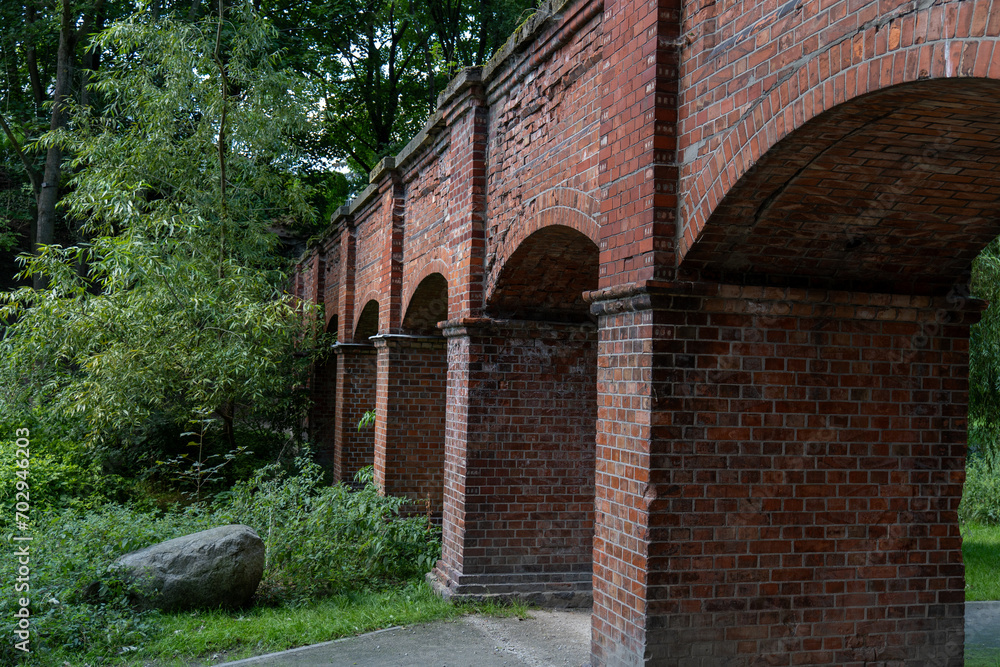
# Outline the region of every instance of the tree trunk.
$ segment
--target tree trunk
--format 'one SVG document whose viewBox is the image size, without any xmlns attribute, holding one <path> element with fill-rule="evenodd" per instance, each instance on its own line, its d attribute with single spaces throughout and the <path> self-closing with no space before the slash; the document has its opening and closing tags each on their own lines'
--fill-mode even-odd
<svg viewBox="0 0 1000 667">
<path fill-rule="evenodd" d="M 73 54 L 75 43 L 74 19 L 69 0 L 62 0 L 61 7 L 60 37 L 57 58 L 57 72 L 50 125 L 50 130 L 56 130 L 65 124 L 64 103 L 70 92 Z M 62 157 L 62 151 L 57 146 L 47 149 L 43 181 L 38 199 L 38 212 L 34 245 L 36 253 L 40 245 L 53 244 L 55 233 L 56 204 L 58 200 L 58 189 Z M 44 279 L 36 274 L 34 284 L 36 290 L 46 286 Z"/>
<path fill-rule="evenodd" d="M 91 94 L 88 88 L 92 77 L 92 73 L 100 67 L 100 51 L 91 44 L 84 55 L 81 69 L 80 98 L 81 105 L 86 106 L 91 105 Z M 101 32 L 104 28 L 104 14 L 102 0 L 97 0 L 92 9 L 93 14 L 85 17 L 83 25 L 78 33 L 78 40 L 87 39 L 90 35 Z"/>
<path fill-rule="evenodd" d="M 40 114 L 44 100 L 44 91 L 42 87 L 38 66 L 35 46 L 33 42 L 26 44 L 25 53 L 25 60 L 29 75 L 30 85 L 35 105 L 35 110 L 36 114 Z M 26 22 L 29 26 L 36 21 L 36 8 L 33 2 L 29 0 L 26 6 Z"/>
</svg>

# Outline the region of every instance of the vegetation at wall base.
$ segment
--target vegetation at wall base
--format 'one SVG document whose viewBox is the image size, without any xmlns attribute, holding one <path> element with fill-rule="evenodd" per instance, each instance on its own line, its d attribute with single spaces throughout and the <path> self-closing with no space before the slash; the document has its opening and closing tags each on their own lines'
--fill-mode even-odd
<svg viewBox="0 0 1000 667">
<path fill-rule="evenodd" d="M 135 500 L 125 503 L 96 494 L 89 498 L 58 493 L 62 489 L 102 488 L 105 481 L 99 471 L 70 461 L 61 467 L 50 462 L 63 443 L 46 446 L 40 438 L 33 446 L 39 466 L 28 475 L 39 491 L 50 493 L 59 502 L 43 503 L 41 494 L 31 513 L 31 655 L 25 664 L 63 664 L 55 656 L 75 656 L 70 663 L 114 664 L 151 645 L 172 652 L 164 632 L 173 632 L 186 616 L 135 611 L 129 604 L 127 587 L 108 568 L 117 556 L 172 538 L 229 523 L 244 523 L 254 528 L 266 543 L 267 567 L 252 609 L 242 613 L 209 615 L 205 619 L 255 615 L 261 619 L 259 634 L 285 635 L 279 619 L 317 605 L 360 605 L 355 625 L 366 630 L 410 618 L 429 619 L 452 613 L 430 602 L 430 594 L 414 584 L 440 555 L 440 529 L 425 518 L 398 516 L 407 499 L 381 496 L 372 481 L 370 469 L 361 476 L 361 490 L 323 483 L 323 472 L 305 452 L 293 460 L 269 464 L 212 501 L 160 506 L 131 488 Z M 0 636 L 12 636 L 16 624 L 14 595 L 0 596 Z M 0 469 L 0 486 L 11 487 L 14 441 L 0 442 L 4 461 Z M 0 516 L 0 534 L 6 550 L 13 554 L 13 516 Z M 0 646 L 0 664 L 13 664 L 23 658 L 9 641 Z M 0 586 L 12 591 L 14 570 L 6 566 L 0 574 Z M 371 612 L 378 607 L 400 610 L 386 614 Z M 255 652 L 271 643 L 241 647 Z M 329 632 L 347 634 L 351 628 L 345 627 Z M 229 650 L 233 647 L 219 646 L 205 651 Z M 311 634 L 297 641 L 313 642 Z M 96 596 L 91 585 L 100 582 Z"/>
</svg>

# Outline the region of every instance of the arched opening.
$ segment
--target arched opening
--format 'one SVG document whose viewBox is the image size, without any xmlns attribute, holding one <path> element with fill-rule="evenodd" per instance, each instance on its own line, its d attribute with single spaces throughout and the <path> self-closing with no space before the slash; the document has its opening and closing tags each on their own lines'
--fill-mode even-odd
<svg viewBox="0 0 1000 667">
<path fill-rule="evenodd" d="M 599 251 L 595 243 L 581 233 L 563 225 L 543 228 L 524 239 L 506 261 L 487 300 L 488 323 L 469 331 L 468 345 L 476 364 L 468 386 L 469 413 L 474 416 L 474 429 L 470 428 L 465 455 L 464 533 L 465 549 L 461 582 L 474 586 L 479 582 L 492 593 L 520 595 L 542 603 L 569 606 L 589 605 L 592 587 L 596 418 L 597 331 L 581 293 L 597 288 Z"/>
<path fill-rule="evenodd" d="M 721 201 L 681 265 L 684 277 L 750 284 L 786 285 L 906 294 L 944 295 L 966 275 L 973 259 L 998 234 L 996 207 L 1000 199 L 1000 175 L 996 157 L 1000 148 L 1000 82 L 983 79 L 946 79 L 904 84 L 859 97 L 817 116 L 771 148 L 734 186 Z"/>
<path fill-rule="evenodd" d="M 448 319 L 448 282 L 440 273 L 432 273 L 421 281 L 414 292 L 406 308 L 402 326 L 407 334 L 440 336 L 442 332 L 437 328 L 437 323 Z"/>
<path fill-rule="evenodd" d="M 370 344 L 369 337 L 377 335 L 379 328 L 379 303 L 374 300 L 370 300 L 365 305 L 361 313 L 358 318 L 353 338 L 353 342 L 357 344 Z"/>
<path fill-rule="evenodd" d="M 522 242 L 506 262 L 488 299 L 486 312 L 499 319 L 522 319 L 575 322 L 592 321 L 588 305 L 583 301 L 582 292 L 597 289 L 599 268 L 599 251 L 594 242 L 582 233 L 563 225 L 554 225 L 535 232 Z"/>
<path fill-rule="evenodd" d="M 435 324 L 447 318 L 448 283 L 440 273 L 433 273 L 422 280 L 413 292 L 405 311 L 402 335 L 380 336 L 377 340 L 379 372 L 378 385 L 378 411 L 375 440 L 375 479 L 386 493 L 412 498 L 411 511 L 429 514 L 437 520 L 442 519 L 448 362 L 446 341 Z"/>
</svg>

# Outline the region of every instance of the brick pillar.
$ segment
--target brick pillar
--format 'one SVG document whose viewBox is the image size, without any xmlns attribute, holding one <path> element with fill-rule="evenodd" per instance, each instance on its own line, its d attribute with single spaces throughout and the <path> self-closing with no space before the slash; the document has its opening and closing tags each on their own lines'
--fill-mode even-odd
<svg viewBox="0 0 1000 667">
<path fill-rule="evenodd" d="M 334 454 L 333 466 L 335 480 L 350 481 L 358 470 L 374 463 L 374 428 L 358 432 L 357 424 L 366 411 L 376 408 L 376 349 L 371 345 L 349 344 L 338 343 L 333 346 L 337 361 Z"/>
<path fill-rule="evenodd" d="M 318 463 L 332 470 L 334 466 L 336 448 L 337 358 L 334 354 L 314 366 L 310 384 L 310 394 L 313 404 L 309 411 L 307 424 L 310 440 L 313 444 L 315 457 Z"/>
<path fill-rule="evenodd" d="M 589 604 L 591 583 L 596 352 L 596 331 L 592 324 L 582 325 L 465 319 L 443 326 L 448 342 L 448 409 L 445 457 L 445 511 L 443 558 L 429 578 L 442 594 L 462 596 L 515 595 L 546 604 L 577 606 Z"/>
<path fill-rule="evenodd" d="M 378 352 L 377 415 L 375 434 L 375 480 L 387 495 L 406 495 L 414 500 L 413 511 L 424 511 L 426 507 L 436 517 L 441 517 L 443 494 L 446 389 L 448 364 L 446 340 L 440 336 L 383 335 L 373 339 Z"/>
<path fill-rule="evenodd" d="M 686 284 L 598 295 L 592 309 L 599 314 L 599 409 L 597 434 L 593 665 L 859 665 L 873 663 L 915 665 L 962 665 L 964 581 L 957 513 L 964 476 L 968 333 L 981 304 L 956 299 L 716 285 Z"/>
</svg>

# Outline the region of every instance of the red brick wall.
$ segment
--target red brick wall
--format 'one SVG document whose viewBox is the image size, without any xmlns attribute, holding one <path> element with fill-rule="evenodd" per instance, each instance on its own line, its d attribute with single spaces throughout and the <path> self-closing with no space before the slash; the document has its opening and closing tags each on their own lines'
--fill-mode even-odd
<svg viewBox="0 0 1000 667">
<path fill-rule="evenodd" d="M 454 185 L 452 181 L 452 159 L 462 150 L 462 146 L 454 147 L 450 141 L 451 131 L 442 131 L 434 140 L 433 144 L 405 167 L 403 178 L 405 185 L 405 200 L 406 204 L 402 251 L 403 255 L 403 307 L 407 305 L 414 290 L 429 273 L 438 272 L 449 282 L 454 282 L 458 276 L 452 277 L 452 247 L 455 243 L 454 234 L 455 230 L 446 216 L 446 208 Z"/>
<path fill-rule="evenodd" d="M 1000 19 L 985 0 L 850 2 L 575 0 L 544 5 L 484 69 L 465 71 L 448 86 L 423 132 L 372 174 L 373 185 L 338 215 L 322 279 L 304 274 L 295 289 L 336 309 L 343 343 L 349 343 L 366 303 L 380 306 L 361 334 L 434 333 L 434 318 L 449 319 L 444 438 L 444 553 L 434 575 L 450 594 L 520 594 L 546 601 L 580 601 L 594 583 L 593 665 L 960 664 L 963 574 L 955 514 L 963 476 L 968 326 L 976 314 L 944 296 L 985 242 L 996 235 L 998 94 Z M 404 488 L 423 467 L 391 462 L 410 453 L 392 433 L 431 413 L 411 409 L 419 370 L 399 374 L 424 353 L 385 346 L 379 376 L 380 480 Z M 372 462 L 374 432 L 357 435 L 356 420 L 376 403 L 374 349 L 344 348 L 338 358 L 336 452 L 343 470 Z M 429 316 L 419 289 L 439 273 L 449 305 Z M 583 290 L 602 288 L 590 297 L 599 328 L 564 323 L 588 321 Z M 504 322 L 500 319 L 562 320 L 564 324 Z"/>
<path fill-rule="evenodd" d="M 487 192 L 486 202 L 487 252 L 485 288 L 488 302 L 507 260 L 529 235 L 546 226 L 560 224 L 576 229 L 597 243 L 600 234 L 594 219 L 599 211 L 597 173 L 600 114 L 598 90 L 601 54 L 601 2 L 566 2 L 561 4 L 562 19 L 540 33 L 529 49 L 517 55 L 492 74 L 487 88 L 488 115 Z"/>
<path fill-rule="evenodd" d="M 325 275 L 323 280 L 324 290 L 321 300 L 324 305 L 325 330 L 333 334 L 338 334 L 339 319 L 338 314 L 339 299 L 341 288 L 342 266 L 341 236 L 337 235 L 336 239 L 332 239 L 319 250 L 324 256 Z"/>
<path fill-rule="evenodd" d="M 317 462 L 332 470 L 334 469 L 336 445 L 336 421 L 337 359 L 336 355 L 330 354 L 328 358 L 314 367 L 310 385 L 310 393 L 313 404 L 309 412 L 308 423 L 308 431 Z"/>
<path fill-rule="evenodd" d="M 351 338 L 344 341 L 365 344 L 367 340 L 358 340 L 352 336 L 363 308 L 372 300 L 380 301 L 383 284 L 383 274 L 390 269 L 385 264 L 387 244 L 391 244 L 392 228 L 386 223 L 388 213 L 385 209 L 393 204 L 392 199 L 387 196 L 380 197 L 375 196 L 355 216 L 355 231 L 356 243 L 354 264 L 351 268 L 353 275 L 353 290 L 355 297 L 354 319 L 351 323 Z M 375 332 L 379 331 L 376 325 Z"/>
<path fill-rule="evenodd" d="M 598 513 L 595 576 L 595 654 L 599 664 L 620 664 L 623 645 L 656 664 L 797 664 L 860 665 L 875 661 L 962 665 L 964 581 L 957 513 L 964 473 L 968 327 L 979 317 L 974 303 L 964 312 L 964 300 L 728 286 L 700 286 L 704 294 L 653 294 L 615 303 L 602 316 L 597 478 Z M 624 432 L 623 424 L 642 423 L 648 409 L 649 432 Z"/>
<path fill-rule="evenodd" d="M 337 356 L 336 401 L 334 471 L 335 479 L 349 481 L 359 469 L 374 464 L 374 429 L 370 428 L 358 431 L 357 425 L 364 413 L 376 407 L 376 352 L 374 347 L 369 345 L 345 345 L 334 348 Z"/>
<path fill-rule="evenodd" d="M 600 284 L 602 288 L 654 279 L 668 279 L 673 276 L 678 196 L 677 187 L 676 134 L 679 56 L 677 42 L 681 5 L 680 0 L 605 0 L 602 30 L 604 36 L 602 74 L 600 85 L 601 107 L 599 163 L 601 250 Z"/>
<path fill-rule="evenodd" d="M 374 460 L 376 481 L 386 494 L 413 498 L 413 510 L 430 512 L 437 517 L 441 516 L 443 500 L 446 389 L 447 379 L 447 347 L 444 337 L 390 337 L 376 339 L 375 346 L 378 351 L 377 410 Z"/>
<path fill-rule="evenodd" d="M 649 310 L 634 311 L 627 307 L 624 312 L 608 312 L 601 317 L 599 325 L 597 384 L 597 417 L 596 432 L 593 606 L 593 665 L 616 665 L 639 664 L 645 645 L 646 580 L 648 519 L 645 498 L 649 483 L 651 406 L 653 374 L 652 363 L 653 313 Z"/>
<path fill-rule="evenodd" d="M 592 551 L 596 346 L 596 333 L 592 324 L 579 325 L 481 320 L 449 328 L 448 396 L 462 408 L 448 413 L 445 494 L 462 501 L 446 505 L 443 566 L 438 568 L 452 594 L 520 594 L 558 604 L 580 604 L 589 599 Z"/>
</svg>

